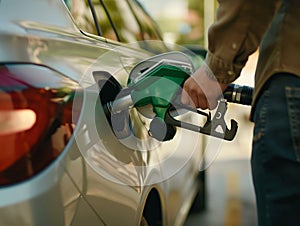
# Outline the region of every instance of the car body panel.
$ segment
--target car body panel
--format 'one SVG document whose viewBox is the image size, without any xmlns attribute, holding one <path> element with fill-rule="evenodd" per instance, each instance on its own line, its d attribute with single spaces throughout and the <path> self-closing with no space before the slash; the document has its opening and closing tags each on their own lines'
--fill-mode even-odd
<svg viewBox="0 0 300 226">
<path fill-rule="evenodd" d="M 130 69 L 138 62 L 152 56 L 153 53 L 127 45 L 115 42 L 80 31 L 75 24 L 63 1 L 53 0 L 26 0 L 22 1 L 0 0 L 0 63 L 27 63 L 46 66 L 68 77 L 88 90 L 91 88 L 92 92 L 85 92 L 81 115 L 75 130 L 77 135 L 70 140 L 67 146 L 60 156 L 44 170 L 29 180 L 6 187 L 0 187 L 0 225 L 83 225 L 138 225 L 149 193 L 154 189 L 159 193 L 163 214 L 163 225 L 182 225 L 190 207 L 198 186 L 197 181 L 198 170 L 202 155 L 202 138 L 196 133 L 180 129 L 179 128 L 173 140 L 166 142 L 158 142 L 148 134 L 147 127 L 150 121 L 134 109 L 130 113 L 133 124 L 133 133 L 123 141 L 117 140 L 107 121 L 100 103 L 97 99 L 97 86 L 94 79 L 91 75 L 93 71 L 106 71 L 112 74 L 122 87 L 126 86 Z M 130 148 L 126 142 L 132 142 L 136 144 L 136 137 L 141 138 L 138 147 L 147 151 L 142 152 L 137 148 Z M 28 6 L 35 6 L 31 11 Z M 191 118 L 188 114 L 182 117 Z M 103 169 L 106 173 L 103 177 Z"/>
</svg>

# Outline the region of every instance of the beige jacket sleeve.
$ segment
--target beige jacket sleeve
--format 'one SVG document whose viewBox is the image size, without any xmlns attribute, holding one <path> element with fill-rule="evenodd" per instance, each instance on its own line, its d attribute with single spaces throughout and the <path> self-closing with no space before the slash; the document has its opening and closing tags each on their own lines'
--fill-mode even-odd
<svg viewBox="0 0 300 226">
<path fill-rule="evenodd" d="M 210 28 L 208 34 L 208 40 L 209 44 L 206 62 L 219 82 L 224 83 L 229 83 L 235 80 L 240 74 L 242 69 L 246 63 L 250 54 L 256 51 L 263 36 L 271 21 L 280 1 L 274 0 L 219 0 L 219 5 L 216 16 L 216 21 Z"/>
</svg>

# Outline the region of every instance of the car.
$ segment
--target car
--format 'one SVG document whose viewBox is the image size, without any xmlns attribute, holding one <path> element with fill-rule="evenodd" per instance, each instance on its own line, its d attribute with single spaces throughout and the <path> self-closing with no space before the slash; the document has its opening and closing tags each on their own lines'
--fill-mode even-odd
<svg viewBox="0 0 300 226">
<path fill-rule="evenodd" d="M 166 141 L 160 141 L 152 137 L 149 131 L 150 118 L 143 114 L 143 110 L 133 107 L 114 125 L 112 120 L 103 109 L 104 104 L 115 99 L 119 92 L 127 86 L 131 71 L 139 64 L 160 54 L 168 53 L 170 47 L 164 43 L 156 24 L 138 1 L 134 0 L 22 0 L 0 0 L 0 144 L 1 148 L 0 163 L 0 225 L 6 226 L 21 225 L 110 225 L 114 226 L 125 225 L 183 225 L 192 206 L 203 209 L 205 202 L 203 171 L 198 169 L 203 162 L 203 154 L 206 141 L 203 135 L 177 127 L 174 137 Z M 193 122 L 199 119 L 192 113 L 185 113 L 182 117 Z"/>
</svg>

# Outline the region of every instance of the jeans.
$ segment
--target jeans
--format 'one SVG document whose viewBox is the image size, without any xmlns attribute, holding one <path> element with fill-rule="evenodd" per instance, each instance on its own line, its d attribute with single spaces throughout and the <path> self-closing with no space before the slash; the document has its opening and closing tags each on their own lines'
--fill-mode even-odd
<svg viewBox="0 0 300 226">
<path fill-rule="evenodd" d="M 300 225 L 300 78 L 286 73 L 282 73 L 273 76 L 268 83 L 258 100 L 254 113 L 254 121 L 255 125 L 254 129 L 253 144 L 251 160 L 252 174 L 256 198 L 259 226 L 295 226 Z"/>
</svg>

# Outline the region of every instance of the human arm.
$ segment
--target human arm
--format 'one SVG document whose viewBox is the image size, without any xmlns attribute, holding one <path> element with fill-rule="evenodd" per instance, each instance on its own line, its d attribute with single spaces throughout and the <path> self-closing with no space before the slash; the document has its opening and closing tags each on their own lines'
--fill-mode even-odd
<svg viewBox="0 0 300 226">
<path fill-rule="evenodd" d="M 241 71 L 247 62 L 249 55 L 256 51 L 263 36 L 271 21 L 280 1 L 270 0 L 219 0 L 219 5 L 216 17 L 216 21 L 210 28 L 208 34 L 209 47 L 205 62 L 207 63 L 196 71 L 184 84 L 184 91 L 182 97 L 182 102 L 186 104 L 190 104 L 203 109 L 207 108 L 212 109 L 216 106 L 218 98 L 226 88 L 228 84 L 232 82 L 240 76 Z"/>
</svg>

